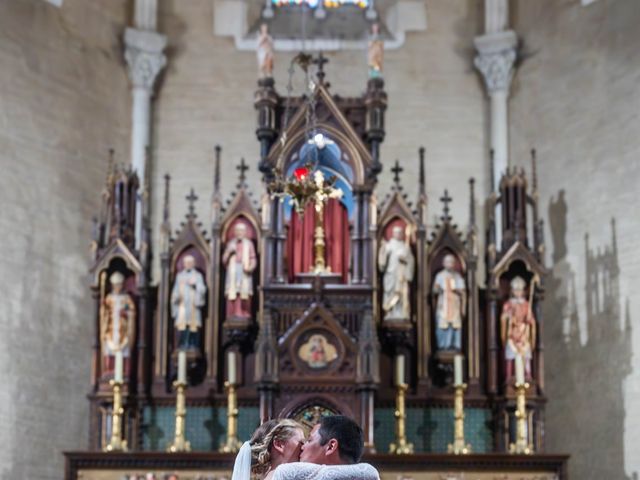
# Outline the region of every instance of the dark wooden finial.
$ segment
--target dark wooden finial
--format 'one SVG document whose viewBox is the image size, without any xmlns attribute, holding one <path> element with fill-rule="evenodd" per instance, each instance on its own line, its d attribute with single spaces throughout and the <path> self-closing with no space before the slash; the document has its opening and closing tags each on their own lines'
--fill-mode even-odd
<svg viewBox="0 0 640 480">
<path fill-rule="evenodd" d="M 165 187 L 164 192 L 163 215 L 163 222 L 169 222 L 169 200 L 170 182 L 171 178 L 169 174 L 164 174 Z"/>
<path fill-rule="evenodd" d="M 537 191 L 538 184 L 537 179 L 537 165 L 536 150 L 534 147 L 531 151 L 532 174 L 532 182 L 533 192 Z"/>
<path fill-rule="evenodd" d="M 195 212 L 195 203 L 198 199 L 198 197 L 195 193 L 194 189 L 192 188 L 191 187 L 190 194 L 185 198 L 188 202 L 188 210 L 187 219 L 192 220 L 196 218 L 197 216 Z"/>
<path fill-rule="evenodd" d="M 447 188 L 444 191 L 444 196 L 440 198 L 440 200 L 443 204 L 443 216 L 440 218 L 444 221 L 447 222 L 451 220 L 451 216 L 449 214 L 450 210 L 449 208 L 449 204 L 452 200 L 451 196 L 450 198 Z"/>
<path fill-rule="evenodd" d="M 422 145 L 419 149 L 419 181 L 420 191 L 422 194 L 425 190 L 425 149 Z"/>
<path fill-rule="evenodd" d="M 220 187 L 220 175 L 221 153 L 222 149 L 220 145 L 216 145 L 214 149 L 215 151 L 215 156 L 214 179 L 214 192 L 218 192 Z"/>
<path fill-rule="evenodd" d="M 470 225 L 475 225 L 476 221 L 475 212 L 475 179 L 476 178 L 472 177 L 469 179 L 470 197 Z"/>
</svg>

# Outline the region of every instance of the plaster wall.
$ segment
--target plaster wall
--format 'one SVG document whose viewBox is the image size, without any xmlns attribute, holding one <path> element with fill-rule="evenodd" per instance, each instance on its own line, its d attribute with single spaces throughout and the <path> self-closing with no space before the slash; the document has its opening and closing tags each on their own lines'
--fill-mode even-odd
<svg viewBox="0 0 640 480">
<path fill-rule="evenodd" d="M 2 237 L 0 255 L 0 325 L 3 332 L 0 341 L 0 478 L 60 479 L 63 469 L 62 450 L 86 449 L 88 426 L 88 387 L 93 329 L 91 300 L 87 286 L 91 217 L 97 210 L 100 190 L 105 178 L 107 151 L 112 146 L 120 153 L 128 152 L 129 112 L 128 83 L 118 43 L 128 13 L 123 0 L 66 0 L 60 8 L 40 0 L 0 1 L 0 232 Z M 117 156 L 120 163 L 127 157 Z"/>
</svg>

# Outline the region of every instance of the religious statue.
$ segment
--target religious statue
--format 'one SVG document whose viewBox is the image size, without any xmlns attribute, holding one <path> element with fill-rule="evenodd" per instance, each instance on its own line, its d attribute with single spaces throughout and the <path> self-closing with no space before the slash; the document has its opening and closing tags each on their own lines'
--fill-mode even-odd
<svg viewBox="0 0 640 480">
<path fill-rule="evenodd" d="M 414 257 L 408 244 L 405 240 L 402 226 L 394 226 L 392 230 L 392 238 L 387 242 L 383 240 L 378 255 L 378 266 L 383 275 L 383 301 L 384 319 L 392 321 L 404 321 L 410 319 L 409 285 L 413 278 L 414 272 Z"/>
<path fill-rule="evenodd" d="M 260 78 L 272 78 L 274 62 L 274 53 L 273 38 L 269 35 L 267 23 L 260 26 L 260 32 L 258 36 L 257 51 L 257 58 Z"/>
<path fill-rule="evenodd" d="M 201 308 L 206 304 L 206 292 L 207 288 L 202 273 L 195 268 L 195 258 L 191 255 L 185 255 L 182 260 L 183 268 L 176 276 L 171 295 L 171 310 L 177 335 L 176 349 L 181 350 L 198 350 L 200 342 L 200 334 L 202 326 L 202 315 Z"/>
<path fill-rule="evenodd" d="M 436 324 L 436 334 L 437 346 L 439 350 L 461 350 L 461 336 L 463 320 L 466 308 L 466 291 L 464 279 L 460 273 L 455 270 L 456 260 L 455 255 L 448 254 L 444 257 L 443 264 L 444 268 L 437 273 L 434 280 L 432 291 L 437 300 L 435 316 Z"/>
<path fill-rule="evenodd" d="M 375 22 L 372 26 L 371 34 L 368 47 L 368 58 L 369 78 L 377 78 L 382 77 L 384 48 L 384 43 L 381 37 L 378 24 Z"/>
<path fill-rule="evenodd" d="M 226 277 L 225 290 L 227 319 L 246 319 L 251 317 L 251 301 L 253 294 L 253 273 L 257 265 L 256 252 L 252 241 L 247 236 L 247 226 L 243 223 L 237 223 L 234 228 L 234 238 L 227 243 L 223 256 L 222 261 L 226 268 Z"/>
<path fill-rule="evenodd" d="M 101 326 L 101 339 L 105 370 L 110 370 L 114 368 L 116 352 L 121 351 L 123 359 L 127 359 L 130 355 L 130 344 L 132 337 L 136 312 L 136 307 L 130 295 L 123 290 L 125 277 L 120 272 L 115 272 L 110 277 L 111 291 L 105 298 L 102 305 Z"/>
<path fill-rule="evenodd" d="M 511 298 L 503 305 L 501 317 L 501 335 L 504 348 L 506 367 L 506 377 L 507 381 L 513 376 L 515 359 L 517 355 L 522 355 L 525 371 L 525 378 L 531 379 L 531 368 L 532 354 L 535 347 L 536 337 L 536 322 L 532 310 L 530 301 L 525 296 L 526 281 L 517 275 L 511 282 Z"/>
</svg>

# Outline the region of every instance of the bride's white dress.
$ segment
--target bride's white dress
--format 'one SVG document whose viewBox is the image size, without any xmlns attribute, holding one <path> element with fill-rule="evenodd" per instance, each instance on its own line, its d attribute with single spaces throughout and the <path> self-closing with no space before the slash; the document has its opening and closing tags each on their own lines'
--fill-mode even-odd
<svg viewBox="0 0 640 480">
<path fill-rule="evenodd" d="M 374 467 L 366 463 L 362 463 L 351 465 L 323 465 L 301 462 L 296 462 L 280 465 L 274 472 L 273 480 L 379 480 L 379 473 Z"/>
</svg>

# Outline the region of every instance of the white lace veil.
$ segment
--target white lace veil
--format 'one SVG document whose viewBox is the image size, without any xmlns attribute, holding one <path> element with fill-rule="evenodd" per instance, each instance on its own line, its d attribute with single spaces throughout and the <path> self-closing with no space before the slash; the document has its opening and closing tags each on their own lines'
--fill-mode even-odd
<svg viewBox="0 0 640 480">
<path fill-rule="evenodd" d="M 251 476 L 251 446 L 249 441 L 243 443 L 236 457 L 235 461 L 231 480 L 250 480 Z"/>
</svg>

